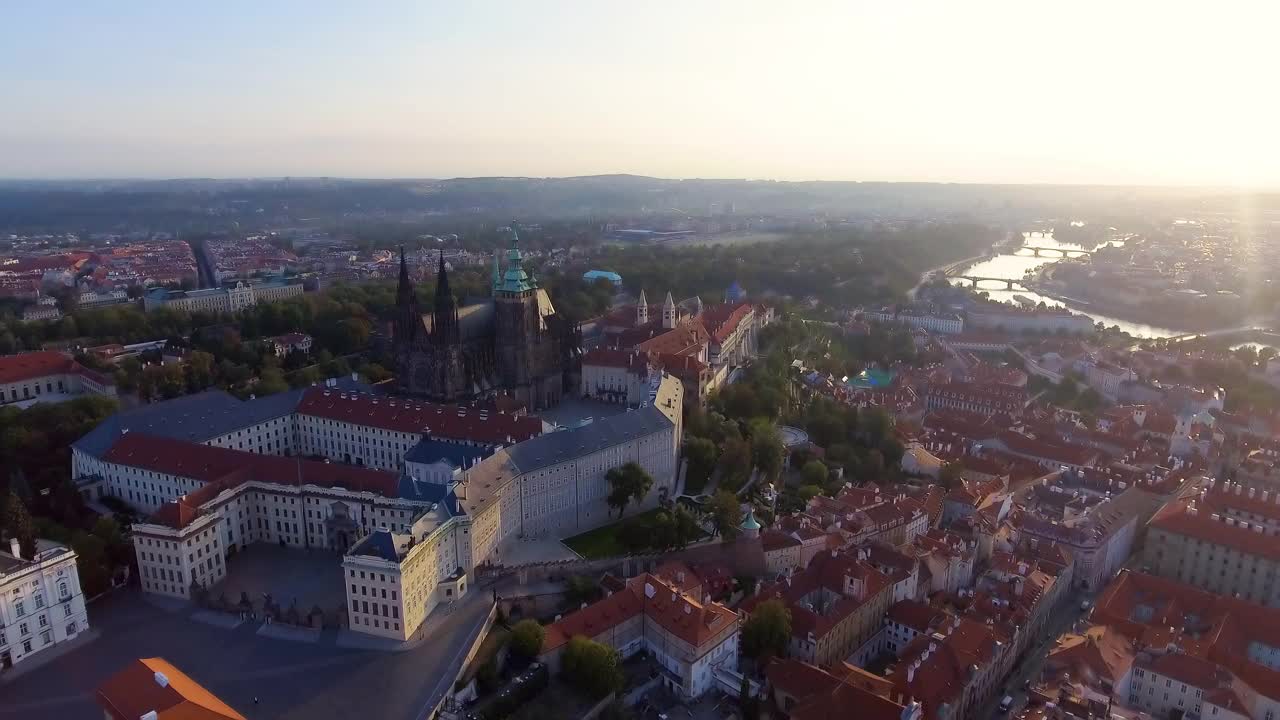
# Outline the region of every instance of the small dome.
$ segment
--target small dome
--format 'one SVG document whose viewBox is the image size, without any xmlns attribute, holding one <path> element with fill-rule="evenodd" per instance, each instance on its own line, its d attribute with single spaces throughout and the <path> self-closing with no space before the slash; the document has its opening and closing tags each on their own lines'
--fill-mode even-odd
<svg viewBox="0 0 1280 720">
<path fill-rule="evenodd" d="M 760 530 L 762 526 L 754 517 L 753 510 L 748 510 L 745 516 L 741 526 L 743 530 L 754 531 Z"/>
</svg>

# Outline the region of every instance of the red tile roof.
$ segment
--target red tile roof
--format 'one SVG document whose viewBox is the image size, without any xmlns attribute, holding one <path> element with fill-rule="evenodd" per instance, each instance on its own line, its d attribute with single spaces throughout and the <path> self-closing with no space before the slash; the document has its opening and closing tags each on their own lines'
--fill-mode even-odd
<svg viewBox="0 0 1280 720">
<path fill-rule="evenodd" d="M 750 303 L 743 301 L 735 304 L 726 303 L 706 308 L 699 318 L 713 339 L 717 342 L 723 342 L 734 332 L 742 321 L 753 309 Z"/>
<path fill-rule="evenodd" d="M 494 444 L 508 444 L 523 441 L 542 434 L 542 422 L 538 417 L 490 412 L 486 410 L 402 399 L 392 399 L 354 392 L 340 392 L 319 387 L 307 389 L 297 408 L 300 414 L 374 427 L 397 432 L 419 433 L 435 437 Z"/>
<path fill-rule="evenodd" d="M 646 573 L 627 581 L 626 588 L 560 619 L 546 628 L 542 652 L 548 652 L 566 644 L 574 636 L 594 637 L 640 614 L 655 622 L 668 632 L 693 646 L 699 648 L 729 628 L 738 618 L 737 613 L 718 603 L 703 604 L 702 600 L 681 592 L 675 584 L 652 574 Z"/>
<path fill-rule="evenodd" d="M 582 366 L 599 366 L 626 369 L 638 374 L 643 374 L 647 372 L 648 364 L 648 354 L 633 350 L 625 350 L 614 348 L 601 347 L 590 350 L 582 358 Z"/>
<path fill-rule="evenodd" d="M 77 366 L 70 357 L 60 352 L 52 351 L 40 351 L 0 357 L 0 383 L 11 383 L 46 376 L 73 372 Z"/>
<path fill-rule="evenodd" d="M 207 484 L 177 501 L 165 505 L 153 516 L 152 521 L 178 528 L 184 527 L 198 516 L 196 508 L 222 491 L 253 480 L 291 486 L 314 485 L 325 487 L 339 487 L 355 492 L 370 492 L 387 497 L 398 496 L 398 475 L 394 472 L 280 456 L 258 454 L 151 436 L 133 432 L 122 435 L 103 457 L 104 461 L 192 479 Z"/>
<path fill-rule="evenodd" d="M 1218 511 L 1216 507 L 1203 501 L 1194 508 L 1190 507 L 1194 499 L 1185 498 L 1170 502 L 1158 511 L 1150 522 L 1150 527 L 1232 548 L 1241 552 L 1280 561 L 1280 543 L 1275 535 L 1269 535 L 1264 532 L 1256 532 L 1252 527 L 1246 528 L 1239 524 L 1227 525 L 1227 518 L 1221 515 L 1214 519 Z"/>
<path fill-rule="evenodd" d="M 786 659 L 773 661 L 765 670 L 770 687 L 795 699 L 796 705 L 789 713 L 790 720 L 824 720 L 851 716 L 851 709 L 856 709 L 856 717 L 871 720 L 898 720 L 903 716 L 904 706 L 857 684 L 854 677 L 845 678 L 796 659 Z"/>
</svg>

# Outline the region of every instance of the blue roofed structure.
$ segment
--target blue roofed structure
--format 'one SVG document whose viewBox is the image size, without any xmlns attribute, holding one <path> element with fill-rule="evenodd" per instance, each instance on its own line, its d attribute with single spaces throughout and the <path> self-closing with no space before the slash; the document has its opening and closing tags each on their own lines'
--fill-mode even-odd
<svg viewBox="0 0 1280 720">
<path fill-rule="evenodd" d="M 377 529 L 369 534 L 350 549 L 347 554 L 372 556 L 398 563 L 400 559 L 395 539 L 392 533 L 386 529 Z"/>
<path fill-rule="evenodd" d="M 607 280 L 616 287 L 622 286 L 623 280 L 619 274 L 611 271 L 597 270 L 590 270 L 583 274 L 583 280 L 589 283 L 593 283 L 599 280 Z"/>
<path fill-rule="evenodd" d="M 441 441 L 425 437 L 406 453 L 404 460 L 408 463 L 432 464 L 443 461 L 455 468 L 464 469 L 492 454 L 496 451 L 496 446 Z"/>
<path fill-rule="evenodd" d="M 464 515 L 465 511 L 460 505 L 451 485 L 419 480 L 407 475 L 402 475 L 399 481 L 399 498 L 409 500 L 435 503 L 446 512 L 448 517 Z"/>
<path fill-rule="evenodd" d="M 597 420 L 573 429 L 556 431 L 530 439 L 507 448 L 511 460 L 520 473 L 526 473 L 564 462 L 633 440 L 641 436 L 672 427 L 672 421 L 656 407 L 646 406 L 635 410 Z"/>
<path fill-rule="evenodd" d="M 152 436 L 202 443 L 234 431 L 293 413 L 307 388 L 298 389 L 243 401 L 221 390 L 211 390 L 117 412 L 71 445 L 74 449 L 94 457 L 102 457 L 124 432 L 137 432 Z M 371 386 L 348 377 L 330 381 L 337 389 L 376 392 Z"/>
</svg>

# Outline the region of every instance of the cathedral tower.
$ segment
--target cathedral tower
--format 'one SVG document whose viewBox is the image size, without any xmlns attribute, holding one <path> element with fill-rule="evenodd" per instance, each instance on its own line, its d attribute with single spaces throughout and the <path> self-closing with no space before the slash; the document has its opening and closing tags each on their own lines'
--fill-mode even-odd
<svg viewBox="0 0 1280 720">
<path fill-rule="evenodd" d="M 636 308 L 636 326 L 641 326 L 646 325 L 649 321 L 648 305 L 644 290 L 642 288 Z"/>
</svg>

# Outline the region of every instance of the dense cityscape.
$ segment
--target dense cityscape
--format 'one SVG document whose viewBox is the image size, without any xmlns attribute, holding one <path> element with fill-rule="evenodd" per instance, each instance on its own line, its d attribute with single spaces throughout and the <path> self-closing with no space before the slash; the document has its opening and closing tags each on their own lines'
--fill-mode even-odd
<svg viewBox="0 0 1280 720">
<path fill-rule="evenodd" d="M 6 6 L 0 176 L 0 720 L 1280 720 L 1280 151 L 1270 124 L 1280 106 L 1265 90 L 1280 10 L 1260 3 L 965 3 L 575 2 L 149 3 Z"/>
<path fill-rule="evenodd" d="M 468 718 L 668 715 L 821 718 L 845 707 L 915 720 L 1007 715 L 1021 717 L 1268 716 L 1272 705 L 1268 640 L 1250 635 L 1280 603 L 1272 536 L 1277 531 L 1280 384 L 1274 288 L 1243 269 L 1270 262 L 1274 238 L 1240 236 L 1229 221 L 1183 215 L 1103 228 L 1090 216 L 960 215 L 759 213 L 736 192 L 696 213 L 493 222 L 446 214 L 405 233 L 263 223 L 253 228 L 50 232 L 14 221 L 4 240 L 1 439 L 8 474 L 4 516 L 4 706 L 74 716 L 141 716 L 166 704 L 194 704 L 227 717 L 321 717 L 343 715 L 357 677 L 411 672 L 366 705 L 378 716 Z"/>
</svg>

